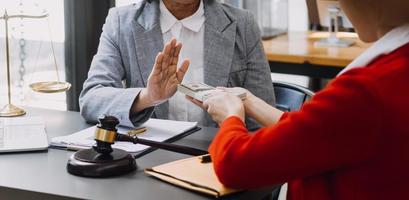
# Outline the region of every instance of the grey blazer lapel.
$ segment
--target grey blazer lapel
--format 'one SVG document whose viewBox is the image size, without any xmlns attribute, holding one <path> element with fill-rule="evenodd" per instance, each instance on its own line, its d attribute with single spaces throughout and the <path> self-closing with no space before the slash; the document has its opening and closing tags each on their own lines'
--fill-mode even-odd
<svg viewBox="0 0 409 200">
<path fill-rule="evenodd" d="M 159 8 L 159 2 L 156 0 L 154 0 L 149 3 L 145 1 L 141 12 L 136 14 L 136 20 L 133 20 L 132 31 L 133 36 L 135 40 L 135 53 L 137 60 L 140 72 L 140 78 L 143 82 L 143 84 L 146 88 L 147 81 L 155 61 L 156 56 L 159 52 L 163 50 L 163 37 L 160 25 L 159 17 L 160 13 Z M 168 112 L 168 103 L 166 102 L 155 108 L 155 112 L 154 114 L 156 118 L 167 118 Z"/>
<path fill-rule="evenodd" d="M 204 74 L 204 79 L 207 84 L 214 86 L 227 86 L 231 66 L 233 58 L 236 36 L 236 22 L 231 21 L 224 11 L 220 4 L 215 0 L 204 0 L 205 4 L 205 14 L 206 22 L 205 20 L 204 49 L 204 61 L 205 65 Z"/>
<path fill-rule="evenodd" d="M 136 21 L 134 19 L 133 23 L 132 30 L 135 41 L 137 59 L 141 74 L 144 85 L 145 87 L 149 75 L 153 66 L 157 53 L 163 49 L 163 38 L 160 26 L 159 17 L 159 6 L 157 1 L 153 1 L 149 3 L 145 1 L 144 3 L 144 7 L 139 15 Z"/>
</svg>

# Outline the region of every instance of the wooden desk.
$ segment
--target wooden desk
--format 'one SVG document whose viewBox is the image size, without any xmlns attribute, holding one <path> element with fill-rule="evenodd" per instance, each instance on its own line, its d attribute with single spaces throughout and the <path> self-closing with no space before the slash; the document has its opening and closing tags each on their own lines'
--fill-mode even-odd
<svg viewBox="0 0 409 200">
<path fill-rule="evenodd" d="M 339 37 L 346 39 L 352 40 L 356 42 L 353 46 L 345 48 L 331 47 L 315 47 L 314 42 L 328 36 L 328 33 L 324 32 L 291 32 L 286 35 L 279 36 L 270 40 L 263 41 L 263 43 L 268 60 L 269 60 L 271 72 L 309 76 L 313 78 L 333 78 L 346 66 L 367 49 L 371 45 L 361 42 L 355 33 L 339 33 Z"/>
</svg>

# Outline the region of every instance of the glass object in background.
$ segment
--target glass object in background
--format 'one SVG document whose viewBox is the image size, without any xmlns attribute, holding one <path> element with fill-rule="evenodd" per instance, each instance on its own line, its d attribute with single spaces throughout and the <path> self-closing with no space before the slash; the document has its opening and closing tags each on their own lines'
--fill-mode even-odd
<svg viewBox="0 0 409 200">
<path fill-rule="evenodd" d="M 287 32 L 288 30 L 288 0 L 244 0 L 243 4 L 245 9 L 246 9 L 253 13 L 259 25 L 263 39 L 268 39 Z"/>
<path fill-rule="evenodd" d="M 318 47 L 348 47 L 354 44 L 355 42 L 351 40 L 342 39 L 338 37 L 339 28 L 352 28 L 353 26 L 345 15 L 340 8 L 339 1 L 327 1 L 321 0 L 317 2 L 319 14 L 321 25 L 328 27 L 329 33 L 329 37 L 318 41 L 313 44 Z"/>
<path fill-rule="evenodd" d="M 258 20 L 262 34 L 262 39 L 270 39 L 274 37 L 282 34 L 287 33 L 288 27 L 288 0 L 258 0 L 258 9 L 257 7 Z"/>
<path fill-rule="evenodd" d="M 17 19 L 9 20 L 9 27 L 11 62 L 11 72 L 13 101 L 18 105 L 61 110 L 66 110 L 66 93 L 48 95 L 50 94 L 42 94 L 34 92 L 28 87 L 30 83 L 41 81 L 56 81 L 56 73 L 52 56 L 51 41 L 48 31 L 48 23 L 50 24 L 56 55 L 56 59 L 58 62 L 60 78 L 65 82 L 65 77 L 64 44 L 65 40 L 64 25 L 64 0 L 0 0 L 0 13 L 7 9 L 9 15 L 23 14 L 28 15 L 34 15 L 41 14 L 45 9 L 51 16 L 47 19 L 38 19 L 34 20 L 26 19 Z M 3 21 L 0 21 L 0 105 L 6 104 L 7 100 L 7 89 L 5 63 L 5 33 Z"/>
</svg>

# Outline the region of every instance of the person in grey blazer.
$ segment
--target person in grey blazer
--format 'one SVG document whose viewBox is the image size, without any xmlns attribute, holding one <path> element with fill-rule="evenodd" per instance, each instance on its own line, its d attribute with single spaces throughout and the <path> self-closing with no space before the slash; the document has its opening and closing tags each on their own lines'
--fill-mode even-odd
<svg viewBox="0 0 409 200">
<path fill-rule="evenodd" d="M 220 3 L 215 0 L 143 0 L 142 2 L 122 7 L 112 8 L 107 17 L 100 40 L 98 51 L 93 59 L 90 70 L 79 99 L 82 116 L 90 123 L 97 122 L 98 117 L 104 114 L 116 116 L 122 125 L 133 126 L 138 126 L 146 121 L 151 117 L 163 119 L 169 119 L 169 100 L 175 95 L 177 84 L 181 83 L 187 71 L 195 66 L 189 66 L 189 60 L 185 60 L 178 68 L 178 60 L 182 45 L 186 48 L 193 44 L 180 44 L 173 39 L 169 42 L 165 41 L 160 19 L 163 4 L 167 6 L 172 4 L 181 6 L 200 2 L 199 8 L 203 8 L 203 44 L 198 46 L 203 53 L 203 80 L 207 85 L 230 87 L 243 87 L 270 104 L 275 105 L 274 93 L 271 81 L 269 66 L 262 46 L 259 29 L 252 15 L 247 11 L 239 9 Z M 200 126 L 218 126 L 204 111 L 203 116 L 199 121 Z M 253 129 L 259 126 L 250 120 L 246 120 L 249 129 Z M 186 100 L 186 104 L 192 103 Z M 177 113 L 179 110 L 171 110 Z"/>
</svg>

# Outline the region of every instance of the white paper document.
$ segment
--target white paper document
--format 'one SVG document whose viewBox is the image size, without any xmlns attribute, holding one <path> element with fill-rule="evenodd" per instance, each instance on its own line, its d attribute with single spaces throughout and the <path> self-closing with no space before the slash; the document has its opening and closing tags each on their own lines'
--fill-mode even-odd
<svg viewBox="0 0 409 200">
<path fill-rule="evenodd" d="M 11 152 L 26 151 L 43 150 L 48 148 L 48 141 L 45 129 L 45 125 L 44 121 L 42 117 L 34 116 L 22 116 L 24 117 L 4 118 L 0 118 L 0 152 Z"/>
<path fill-rule="evenodd" d="M 163 142 L 167 140 L 192 129 L 197 126 L 197 122 L 185 122 L 166 120 L 154 119 L 150 119 L 145 123 L 141 126 L 147 128 L 147 131 L 139 136 L 138 138 L 150 140 L 159 142 Z M 52 138 L 50 146 L 59 147 L 71 149 L 76 150 L 89 148 L 95 144 L 94 136 L 96 125 L 78 132 L 71 135 L 59 137 Z M 116 142 L 112 147 L 124 150 L 130 153 L 138 153 L 150 147 L 143 145 L 135 144 L 128 142 Z M 133 128 L 118 126 L 118 133 L 126 134 L 129 131 L 133 129 Z"/>
</svg>

